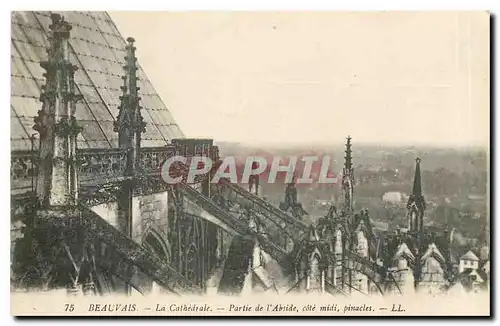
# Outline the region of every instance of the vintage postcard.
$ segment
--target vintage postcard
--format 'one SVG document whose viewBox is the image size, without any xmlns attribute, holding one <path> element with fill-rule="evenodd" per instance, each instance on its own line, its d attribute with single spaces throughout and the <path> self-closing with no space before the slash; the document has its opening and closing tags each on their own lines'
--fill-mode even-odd
<svg viewBox="0 0 500 326">
<path fill-rule="evenodd" d="M 11 12 L 11 313 L 16 316 L 332 316 L 490 316 L 490 14 L 484 12 L 38 12 Z"/>
</svg>

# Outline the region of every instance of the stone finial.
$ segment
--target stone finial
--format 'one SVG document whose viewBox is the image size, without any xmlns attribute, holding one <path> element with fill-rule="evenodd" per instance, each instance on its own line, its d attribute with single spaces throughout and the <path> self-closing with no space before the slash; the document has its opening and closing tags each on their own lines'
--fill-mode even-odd
<svg viewBox="0 0 500 326">
<path fill-rule="evenodd" d="M 48 26 L 51 31 L 54 37 L 58 37 L 69 38 L 72 27 L 61 15 L 55 13 L 51 15 L 51 19 L 52 23 Z"/>
</svg>

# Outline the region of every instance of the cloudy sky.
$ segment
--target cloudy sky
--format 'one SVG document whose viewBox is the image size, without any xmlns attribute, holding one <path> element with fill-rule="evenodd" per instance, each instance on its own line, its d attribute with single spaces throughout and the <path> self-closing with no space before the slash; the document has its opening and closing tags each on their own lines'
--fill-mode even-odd
<svg viewBox="0 0 500 326">
<path fill-rule="evenodd" d="M 187 137 L 208 137 L 217 140 L 257 144 L 298 143 L 341 143 L 349 133 L 358 142 L 401 144 L 468 145 L 486 145 L 489 138 L 489 16 L 485 13 L 303 13 L 252 13 L 110 12 L 123 37 L 133 36 L 136 40 L 138 58 L 141 65 Z"/>
</svg>

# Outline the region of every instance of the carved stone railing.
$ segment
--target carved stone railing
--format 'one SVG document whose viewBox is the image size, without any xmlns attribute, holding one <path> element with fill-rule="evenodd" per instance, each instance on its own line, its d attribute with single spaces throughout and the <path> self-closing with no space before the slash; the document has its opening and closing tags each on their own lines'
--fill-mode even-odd
<svg viewBox="0 0 500 326">
<path fill-rule="evenodd" d="M 127 160 L 127 151 L 123 149 L 115 149 L 97 150 L 93 149 L 89 150 L 86 149 L 77 151 L 78 167 L 79 167 L 78 176 L 79 182 L 82 186 L 88 184 L 93 185 L 109 183 L 118 181 L 124 178 Z"/>
<path fill-rule="evenodd" d="M 176 144 L 178 145 L 170 145 L 162 147 L 141 148 L 139 155 L 139 162 L 140 162 L 136 176 L 141 179 L 148 178 L 157 178 L 158 182 L 164 182 L 161 177 L 162 169 L 162 165 L 166 160 L 175 156 L 182 156 L 187 159 L 188 165 L 181 162 L 173 162 L 169 169 L 169 173 L 172 178 L 175 178 L 181 175 L 184 176 L 183 182 L 187 182 L 186 178 L 188 174 L 189 170 L 190 159 L 194 156 L 216 156 L 211 160 L 218 160 L 218 149 L 216 146 L 208 147 L 208 145 L 195 148 L 196 152 L 192 153 L 193 148 L 189 148 Z M 208 173 L 201 175 L 197 175 L 192 183 L 199 183 L 205 180 L 208 174 Z M 215 163 L 211 170 L 217 169 Z"/>
<path fill-rule="evenodd" d="M 139 175 L 159 175 L 161 172 L 161 167 L 164 162 L 169 158 L 175 156 L 176 152 L 176 147 L 171 145 L 163 147 L 141 148 L 139 155 Z"/>
<path fill-rule="evenodd" d="M 126 177 L 127 150 L 118 148 L 112 149 L 80 149 L 77 151 L 78 171 L 78 178 L 81 189 L 84 193 L 86 189 L 92 192 L 95 188 L 104 185 L 112 185 L 132 177 Z M 147 183 L 159 183 L 164 182 L 161 178 L 161 168 L 166 159 L 176 155 L 181 155 L 185 156 L 189 159 L 194 154 L 185 148 L 178 145 L 169 145 L 162 147 L 141 148 L 139 154 L 139 163 L 134 176 L 144 181 L 146 178 Z M 38 151 L 11 151 L 11 191 L 13 194 L 34 191 L 37 176 L 38 166 Z M 215 154 L 218 160 L 218 148 L 214 145 L 207 152 L 206 145 L 196 155 L 208 155 Z M 188 170 L 179 163 L 177 169 L 180 174 L 186 175 Z M 202 182 L 206 176 L 197 176 L 194 183 Z"/>
<path fill-rule="evenodd" d="M 176 149 L 176 155 L 189 156 L 212 156 L 212 152 L 216 151 L 218 154 L 218 148 L 215 146 L 213 146 L 213 139 L 193 139 L 183 138 L 181 139 L 173 139 L 172 144 Z"/>
<path fill-rule="evenodd" d="M 126 160 L 126 151 L 121 149 L 108 149 L 104 150 L 87 149 L 83 150 L 79 150 L 77 154 L 78 166 L 78 175 L 80 185 L 97 185 L 105 183 L 110 183 L 122 180 L 125 174 Z M 11 151 L 11 165 L 10 169 L 11 179 L 11 193 L 19 193 L 33 191 L 36 183 L 39 158 L 37 151 Z"/>
</svg>

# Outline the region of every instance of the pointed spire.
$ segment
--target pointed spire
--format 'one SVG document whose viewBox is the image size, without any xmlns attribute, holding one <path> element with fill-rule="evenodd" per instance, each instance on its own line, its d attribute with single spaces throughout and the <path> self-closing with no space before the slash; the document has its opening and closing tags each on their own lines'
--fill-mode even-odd
<svg viewBox="0 0 500 326">
<path fill-rule="evenodd" d="M 126 48 L 127 56 L 125 57 L 126 63 L 124 68 L 128 71 L 129 75 L 128 84 L 131 96 L 132 97 L 137 97 L 137 92 L 140 90 L 137 86 L 137 71 L 138 69 L 136 65 L 137 61 L 135 54 L 136 47 L 134 45 L 135 39 L 131 37 L 127 37 L 127 44 Z"/>
<path fill-rule="evenodd" d="M 420 168 L 420 164 L 421 160 L 418 156 L 416 159 L 416 166 L 414 179 L 413 186 L 412 194 L 415 196 L 422 196 L 421 177 Z"/>
<path fill-rule="evenodd" d="M 121 86 L 122 94 L 119 98 L 120 99 L 119 112 L 117 119 L 114 123 L 114 131 L 120 133 L 119 140 L 119 147 L 126 147 L 122 145 L 130 143 L 128 135 L 126 135 L 121 131 L 128 131 L 131 127 L 131 116 L 130 111 L 128 108 L 128 104 L 129 100 L 127 82 L 127 74 L 121 77 L 123 81 L 123 85 Z"/>
<path fill-rule="evenodd" d="M 352 170 L 352 156 L 351 143 L 351 139 L 353 139 L 349 136 L 348 135 L 346 143 L 345 158 L 344 168 L 348 170 Z"/>
<path fill-rule="evenodd" d="M 419 232 L 423 231 L 423 217 L 426 206 L 422 190 L 421 174 L 420 169 L 420 165 L 421 159 L 417 157 L 416 160 L 416 165 L 413 186 L 412 192 L 409 197 L 407 205 L 408 212 L 409 226 L 410 231 Z"/>
<path fill-rule="evenodd" d="M 141 134 L 145 132 L 146 125 L 140 112 L 141 108 L 140 103 L 141 98 L 137 95 L 140 89 L 137 85 L 138 78 L 137 77 L 137 59 L 135 56 L 136 47 L 134 45 L 135 40 L 130 37 L 127 40 L 126 52 L 124 69 L 125 73 L 122 77 L 123 83 L 121 87 L 122 93 L 120 100 L 119 113 L 117 119 L 114 123 L 114 131 L 119 133 L 119 147 L 133 150 L 128 163 L 127 173 L 131 174 L 139 162 L 139 155 L 137 155 L 141 141 Z"/>
<path fill-rule="evenodd" d="M 344 166 L 342 176 L 342 186 L 344 193 L 344 212 L 348 213 L 352 213 L 354 209 L 354 193 L 353 195 L 354 189 L 353 190 L 354 182 L 354 176 L 352 164 L 351 136 L 348 136 L 347 138 L 345 154 L 344 161 Z"/>
<path fill-rule="evenodd" d="M 142 115 L 139 113 L 142 108 L 139 103 L 141 99 L 137 94 L 140 89 L 137 85 L 138 78 L 137 75 L 137 59 L 135 56 L 136 47 L 134 45 L 135 40 L 130 37 L 126 39 L 128 43 L 126 49 L 127 54 L 125 58 L 127 64 L 123 67 L 126 73 L 122 77 L 124 83 L 121 87 L 122 92 L 119 116 L 114 126 L 114 131 L 119 133 L 121 129 L 129 129 L 138 133 L 139 134 L 145 132 L 145 124 Z M 131 139 L 133 136 L 129 134 L 129 142 L 132 143 Z"/>
<path fill-rule="evenodd" d="M 420 164 L 421 160 L 418 156 L 416 159 L 416 165 L 412 192 L 410 196 L 409 203 L 408 202 L 409 205 L 414 202 L 416 203 L 419 208 L 420 209 L 424 210 L 425 208 L 425 203 L 422 190 L 421 174 L 420 169 Z"/>
<path fill-rule="evenodd" d="M 135 39 L 131 37 L 127 38 L 128 45 L 126 46 L 127 52 L 127 58 L 126 56 L 127 63 L 126 68 L 129 72 L 128 85 L 130 100 L 130 104 L 132 108 L 133 118 L 134 125 L 133 126 L 137 134 L 137 141 L 140 142 L 140 135 L 146 131 L 145 128 L 146 125 L 140 112 L 141 108 L 140 103 L 141 98 L 138 95 L 138 91 L 141 89 L 137 86 L 137 82 L 139 79 L 137 76 L 138 67 L 137 66 L 137 59 L 135 53 L 136 48 L 134 45 Z"/>
</svg>

